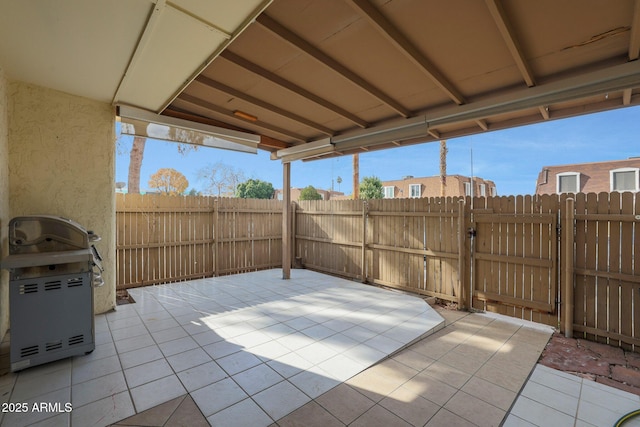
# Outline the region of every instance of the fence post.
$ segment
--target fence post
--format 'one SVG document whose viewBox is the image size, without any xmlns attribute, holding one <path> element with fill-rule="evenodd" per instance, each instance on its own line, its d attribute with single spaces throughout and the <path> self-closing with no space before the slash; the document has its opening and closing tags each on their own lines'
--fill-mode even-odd
<svg viewBox="0 0 640 427">
<path fill-rule="evenodd" d="M 214 239 L 213 246 L 214 268 L 214 277 L 219 277 L 219 245 L 220 239 L 219 230 L 220 232 L 219 223 L 219 206 L 220 198 L 218 197 L 214 199 L 214 212 L 213 219 Z"/>
<path fill-rule="evenodd" d="M 361 264 L 361 279 L 362 283 L 367 283 L 366 266 L 366 257 L 367 239 L 368 205 L 367 201 L 365 199 L 362 203 L 362 212 L 363 230 L 362 241 Z"/>
<path fill-rule="evenodd" d="M 282 279 L 290 279 L 291 261 L 291 190 L 290 178 L 291 172 L 291 163 L 287 162 L 283 164 L 283 205 L 282 228 L 282 248 L 283 252 L 282 257 Z"/>
<path fill-rule="evenodd" d="M 464 308 L 466 303 L 463 297 L 463 295 L 465 272 L 464 268 L 465 264 L 465 241 L 464 237 L 465 233 L 465 202 L 463 198 L 458 201 L 459 208 L 458 206 L 458 288 L 456 291 L 458 298 L 458 308 Z"/>
<path fill-rule="evenodd" d="M 566 200 L 564 224 L 563 223 L 564 259 L 564 267 L 562 277 L 564 291 L 562 315 L 563 313 L 563 327 L 565 337 L 572 338 L 573 332 L 573 325 L 574 321 L 573 317 L 574 307 L 574 264 L 573 260 L 574 254 L 574 199 L 568 198 Z"/>
</svg>

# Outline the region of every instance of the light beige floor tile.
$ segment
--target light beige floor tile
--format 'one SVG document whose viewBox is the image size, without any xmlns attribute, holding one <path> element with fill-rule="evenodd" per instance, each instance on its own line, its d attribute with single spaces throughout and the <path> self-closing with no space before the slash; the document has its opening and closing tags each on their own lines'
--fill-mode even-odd
<svg viewBox="0 0 640 427">
<path fill-rule="evenodd" d="M 379 405 L 384 407 L 393 413 L 414 426 L 422 426 L 438 412 L 440 406 L 412 392 L 405 388 L 401 387 L 379 402 Z"/>
<path fill-rule="evenodd" d="M 508 414 L 504 421 L 502 427 L 537 427 L 536 425 L 529 422 L 512 414 Z M 588 427 L 586 426 L 581 426 L 584 427 Z M 578 427 L 577 425 L 574 427 Z"/>
<path fill-rule="evenodd" d="M 383 373 L 378 373 L 370 369 L 361 373 L 346 381 L 347 384 L 353 387 L 359 392 L 375 402 L 379 401 L 391 393 L 406 382 L 406 380 L 401 378 L 396 378 L 390 375 Z"/>
<path fill-rule="evenodd" d="M 528 373 L 524 372 L 513 372 L 498 364 L 486 363 L 476 372 L 475 376 L 505 388 L 514 392 L 519 392 L 522 386 L 528 377 Z"/>
<path fill-rule="evenodd" d="M 352 427 L 387 427 L 391 426 L 398 427 L 404 427 L 402 426 L 410 427 L 411 425 L 386 409 L 378 405 L 375 405 L 352 423 L 349 425 Z"/>
<path fill-rule="evenodd" d="M 284 378 L 266 364 L 261 364 L 259 365 L 237 374 L 232 377 L 235 382 L 242 387 L 245 392 L 250 396 L 251 396 L 280 382 L 284 380 Z"/>
<path fill-rule="evenodd" d="M 171 365 L 172 369 L 177 373 L 196 366 L 212 361 L 210 357 L 203 349 L 199 347 L 194 349 L 171 356 L 167 358 L 167 362 Z"/>
<path fill-rule="evenodd" d="M 288 381 L 304 392 L 308 396 L 311 398 L 316 398 L 339 384 L 341 382 L 322 373 L 314 372 L 311 370 L 307 370 L 288 378 Z"/>
<path fill-rule="evenodd" d="M 529 422 L 539 426 L 569 427 L 573 427 L 575 421 L 574 417 L 568 415 L 544 405 L 522 396 L 520 396 L 515 403 L 511 411 L 512 414 Z"/>
<path fill-rule="evenodd" d="M 146 427 L 151 426 L 163 426 L 175 411 L 185 399 L 184 395 L 144 411 L 118 422 L 117 425 L 134 426 L 142 426 Z"/>
<path fill-rule="evenodd" d="M 422 372 L 414 377 L 406 383 L 401 386 L 410 391 L 441 406 L 443 406 L 458 390 L 458 389 L 442 382 Z"/>
<path fill-rule="evenodd" d="M 122 419 L 126 418 L 135 414 L 135 410 L 128 392 L 122 392 L 78 408 L 74 408 L 71 414 L 72 425 L 88 426 L 95 425 L 108 425 Z"/>
<path fill-rule="evenodd" d="M 422 371 L 434 362 L 435 360 L 418 352 L 413 350 L 413 346 L 409 348 L 404 350 L 392 357 L 392 359 L 403 364 L 412 368 L 418 371 Z"/>
<path fill-rule="evenodd" d="M 442 426 L 451 427 L 476 427 L 479 425 L 474 424 L 459 416 L 443 408 L 442 408 L 433 416 L 425 426 L 426 427 L 444 427 Z"/>
<path fill-rule="evenodd" d="M 224 370 L 218 366 L 216 362 L 212 361 L 204 364 L 193 367 L 183 371 L 177 374 L 183 385 L 187 391 L 191 392 L 221 380 L 228 377 L 228 376 Z"/>
<path fill-rule="evenodd" d="M 272 419 L 277 420 L 294 411 L 311 400 L 307 395 L 287 381 L 283 381 L 253 396 L 253 399 Z"/>
<path fill-rule="evenodd" d="M 500 409 L 486 402 L 459 390 L 447 403 L 444 408 L 461 417 L 480 426 L 499 426 L 506 413 L 506 411 Z"/>
<path fill-rule="evenodd" d="M 171 367 L 164 358 L 151 362 L 150 362 L 130 368 L 124 371 L 128 386 L 132 388 L 173 374 Z"/>
<path fill-rule="evenodd" d="M 140 412 L 180 396 L 186 394 L 186 391 L 175 374 L 144 384 L 138 387 L 129 389 L 137 412 Z"/>
<path fill-rule="evenodd" d="M 371 400 L 360 393 L 353 388 L 346 384 L 341 384 L 317 398 L 316 402 L 341 421 L 346 424 L 350 423 L 370 409 L 375 403 Z"/>
<path fill-rule="evenodd" d="M 418 371 L 393 359 L 387 359 L 377 364 L 368 369 L 372 373 L 375 375 L 382 375 L 392 377 L 402 383 L 407 381 L 416 375 Z"/>
<path fill-rule="evenodd" d="M 311 401 L 288 415 L 280 419 L 277 424 L 280 427 L 340 427 L 345 425 L 314 401 Z"/>
<path fill-rule="evenodd" d="M 191 396 L 202 412 L 207 417 L 247 398 L 248 396 L 231 378 L 227 378 L 192 392 Z"/>
<path fill-rule="evenodd" d="M 30 425 L 29 427 L 69 427 L 71 422 L 71 413 L 61 413 L 63 414 L 56 415 L 52 417 Z M 0 421 L 1 424 L 1 418 Z"/>
<path fill-rule="evenodd" d="M 120 354 L 119 358 L 123 369 L 127 369 L 136 366 L 149 362 L 160 359 L 164 357 L 158 346 L 154 344 L 150 346 L 128 352 Z"/>
<path fill-rule="evenodd" d="M 121 370 L 120 362 L 118 357 L 114 355 L 107 358 L 100 359 L 79 365 L 74 364 L 72 371 L 72 384 L 76 384 L 93 379 L 98 377 L 116 372 Z"/>
<path fill-rule="evenodd" d="M 517 393 L 499 386 L 477 377 L 473 377 L 460 389 L 466 393 L 491 404 L 505 411 L 509 410 L 512 404 L 517 397 Z"/>
<path fill-rule="evenodd" d="M 207 418 L 208 422 L 213 426 L 236 427 L 244 427 L 248 426 L 257 427 L 265 427 L 271 425 L 273 421 L 252 399 L 245 399 Z"/>
<path fill-rule="evenodd" d="M 127 390 L 127 385 L 123 373 L 119 371 L 104 376 L 75 385 L 72 389 L 72 405 L 76 408 L 92 402 Z"/>
<path fill-rule="evenodd" d="M 471 377 L 471 374 L 463 372 L 447 364 L 437 361 L 421 372 L 457 389 L 461 388 Z"/>
<path fill-rule="evenodd" d="M 487 362 L 488 357 L 482 353 L 478 354 L 463 354 L 458 352 L 454 349 L 438 359 L 438 362 L 444 363 L 465 373 L 473 374 Z"/>
<path fill-rule="evenodd" d="M 576 415 L 578 406 L 579 398 L 558 391 L 535 382 L 529 381 L 524 387 L 520 395 L 565 413 L 573 417 Z"/>
</svg>

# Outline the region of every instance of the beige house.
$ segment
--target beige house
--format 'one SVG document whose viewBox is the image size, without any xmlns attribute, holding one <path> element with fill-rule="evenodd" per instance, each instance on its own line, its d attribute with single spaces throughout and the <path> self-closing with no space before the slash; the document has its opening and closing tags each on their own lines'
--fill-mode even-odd
<svg viewBox="0 0 640 427">
<path fill-rule="evenodd" d="M 612 192 L 617 191 L 622 192 L 627 191 L 636 192 L 640 190 L 640 157 L 623 160 L 598 162 L 552 166 L 544 166 L 538 177 L 536 185 L 536 194 L 587 193 Z"/>
<path fill-rule="evenodd" d="M 330 190 L 315 189 L 322 196 L 322 200 L 342 199 L 346 198 L 343 192 L 341 192 Z M 291 188 L 291 201 L 298 201 L 302 190 L 302 188 Z M 276 189 L 274 193 L 274 198 L 278 200 L 283 200 L 283 193 L 282 189 Z"/>
<path fill-rule="evenodd" d="M 384 198 L 406 198 L 439 197 L 442 195 L 441 176 L 421 177 L 406 176 L 402 180 L 382 181 L 384 194 Z M 478 177 L 473 177 L 473 185 L 470 177 L 458 175 L 448 175 L 446 178 L 445 190 L 444 194 L 446 197 L 467 196 L 472 195 L 472 189 L 474 196 L 497 196 L 495 182 Z"/>
</svg>

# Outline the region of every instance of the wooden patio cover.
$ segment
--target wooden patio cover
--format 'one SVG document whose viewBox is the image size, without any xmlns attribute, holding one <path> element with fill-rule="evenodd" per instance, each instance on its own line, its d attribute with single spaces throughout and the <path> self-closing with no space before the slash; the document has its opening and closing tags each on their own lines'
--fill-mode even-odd
<svg viewBox="0 0 640 427">
<path fill-rule="evenodd" d="M 158 113 L 260 135 L 259 148 L 274 152 L 273 158 L 292 160 L 350 154 L 370 150 L 456 137 L 632 105 L 640 104 L 640 0 L 409 0 L 273 0 L 255 20 Z"/>
</svg>

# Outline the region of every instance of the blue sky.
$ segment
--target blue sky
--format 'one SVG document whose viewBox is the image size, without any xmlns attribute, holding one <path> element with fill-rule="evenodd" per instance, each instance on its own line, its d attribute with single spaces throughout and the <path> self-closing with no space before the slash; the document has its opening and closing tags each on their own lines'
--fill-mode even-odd
<svg viewBox="0 0 640 427">
<path fill-rule="evenodd" d="M 624 159 L 640 155 L 640 107 L 636 106 L 612 111 L 553 121 L 517 128 L 480 134 L 448 140 L 447 174 L 471 175 L 471 149 L 473 149 L 473 175 L 494 181 L 499 195 L 534 194 L 536 177 L 543 166 Z M 246 178 L 253 178 L 271 182 L 275 188 L 282 188 L 282 162 L 270 160 L 268 152 L 259 151 L 257 155 L 241 153 L 203 147 L 183 155 L 178 154 L 176 144 L 148 139 L 145 149 L 141 173 L 140 188 L 145 191 L 150 176 L 161 168 L 173 168 L 184 174 L 189 181 L 189 189 L 203 190 L 205 183 L 197 179 L 199 171 L 218 162 L 224 163 L 242 171 Z M 369 176 L 376 176 L 382 180 L 399 179 L 407 175 L 419 177 L 439 175 L 439 144 L 435 142 L 360 154 L 360 179 Z M 309 162 L 292 162 L 291 179 L 293 188 L 311 185 L 317 188 L 329 189 L 334 181 L 334 189 L 350 194 L 352 190 L 352 156 Z M 134 138 L 126 135 L 118 135 L 120 140 L 116 162 L 116 181 L 126 182 L 129 163 L 129 152 Z M 338 175 L 343 179 L 340 187 L 336 182 Z"/>
</svg>

